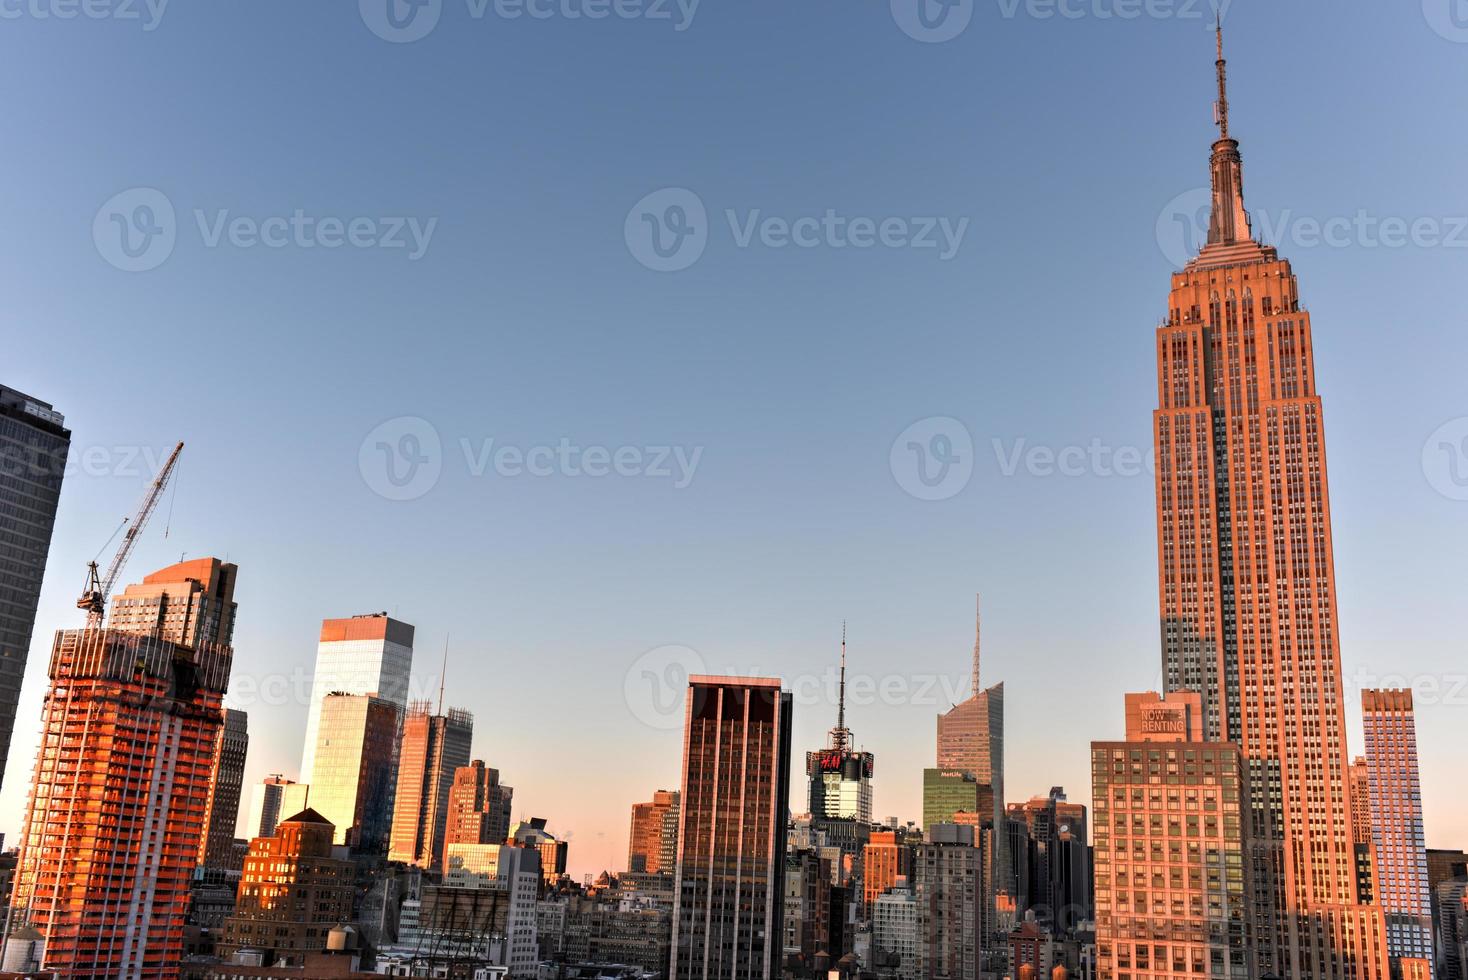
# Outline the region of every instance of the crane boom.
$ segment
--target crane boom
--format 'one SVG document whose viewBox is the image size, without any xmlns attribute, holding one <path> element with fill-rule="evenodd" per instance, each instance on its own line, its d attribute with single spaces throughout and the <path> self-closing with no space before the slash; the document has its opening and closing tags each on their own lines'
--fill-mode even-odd
<svg viewBox="0 0 1468 980">
<path fill-rule="evenodd" d="M 82 595 L 77 601 L 78 608 L 87 611 L 87 628 L 92 629 L 101 627 L 108 597 L 141 532 L 161 498 L 184 444 L 181 440 L 176 446 L 145 494 L 137 512 L 127 527 L 121 542 L 104 576 L 99 576 L 97 561 L 90 562 L 87 585 Z"/>
</svg>

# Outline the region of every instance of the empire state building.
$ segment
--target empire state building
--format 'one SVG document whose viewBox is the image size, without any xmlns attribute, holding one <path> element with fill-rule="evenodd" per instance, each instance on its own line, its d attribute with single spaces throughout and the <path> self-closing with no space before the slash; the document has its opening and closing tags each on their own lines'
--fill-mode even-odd
<svg viewBox="0 0 1468 980">
<path fill-rule="evenodd" d="M 1207 243 L 1172 279 L 1167 316 L 1156 332 L 1159 406 L 1154 414 L 1160 603 L 1164 678 L 1167 691 L 1201 694 L 1205 738 L 1238 746 L 1243 765 L 1245 880 L 1254 977 L 1271 972 L 1293 980 L 1387 977 L 1388 969 L 1380 909 L 1361 904 L 1354 870 L 1337 607 L 1322 403 L 1316 384 L 1310 315 L 1302 306 L 1290 262 L 1254 239 L 1244 202 L 1240 145 L 1231 135 L 1221 32 L 1217 60 L 1219 134 L 1211 153 L 1212 206 Z"/>
</svg>

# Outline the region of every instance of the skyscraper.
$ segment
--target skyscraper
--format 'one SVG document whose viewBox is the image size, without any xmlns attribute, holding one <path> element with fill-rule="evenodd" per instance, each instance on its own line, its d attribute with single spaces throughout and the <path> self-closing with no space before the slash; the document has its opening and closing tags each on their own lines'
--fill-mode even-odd
<svg viewBox="0 0 1468 980">
<path fill-rule="evenodd" d="M 7 505 L 0 509 L 0 783 L 3 779 L 16 712 L 69 449 L 70 431 L 64 427 L 64 417 L 48 404 L 0 384 L 0 497 Z"/>
<path fill-rule="evenodd" d="M 406 707 L 413 654 L 414 627 L 391 618 L 385 612 L 323 621 L 314 672 L 301 769 L 301 780 L 313 784 L 315 752 L 318 742 L 323 702 L 329 694 L 373 695 L 396 707 L 400 715 Z"/>
<path fill-rule="evenodd" d="M 300 812 L 307 808 L 308 785 L 284 778 L 277 773 L 254 785 L 251 796 L 250 809 L 245 833 L 246 839 L 274 836 L 278 823 L 284 816 Z"/>
<path fill-rule="evenodd" d="M 657 873 L 661 872 L 672 873 L 674 869 L 664 861 L 664 856 L 676 846 L 676 833 L 679 798 L 678 791 L 657 790 L 652 801 L 633 804 L 629 834 L 628 870 L 634 872 Z M 672 839 L 668 840 L 670 830 Z"/>
<path fill-rule="evenodd" d="M 926 829 L 927 841 L 916 848 L 913 863 L 913 881 L 917 915 L 917 976 L 934 980 L 978 980 L 980 941 L 983 932 L 983 910 L 989 902 L 984 893 L 983 854 L 976 827 L 940 824 Z"/>
<path fill-rule="evenodd" d="M 979 827 L 985 814 L 980 812 L 982 787 L 971 772 L 930 768 L 923 771 L 923 829 L 927 830 L 940 824 L 956 823 Z"/>
<path fill-rule="evenodd" d="M 986 689 L 981 686 L 981 620 L 978 597 L 976 598 L 975 640 L 972 656 L 972 695 L 937 718 L 937 767 L 942 770 L 968 773 L 982 786 L 980 824 L 987 823 L 996 829 L 995 839 L 1001 841 L 992 856 L 995 860 L 994 876 L 996 881 L 1009 881 L 1011 857 L 1002 842 L 1005 810 L 1003 750 L 1004 711 L 1004 688 L 1002 683 Z"/>
<path fill-rule="evenodd" d="M 1375 861 L 1373 857 L 1370 806 L 1370 784 L 1368 767 L 1365 757 L 1357 757 L 1351 763 L 1349 772 L 1351 807 L 1352 842 L 1356 858 L 1358 895 L 1363 903 L 1375 905 L 1375 891 L 1373 882 Z"/>
<path fill-rule="evenodd" d="M 235 848 L 235 830 L 238 819 L 245 765 L 249 741 L 246 712 L 234 709 L 225 709 L 224 721 L 215 740 L 208 802 L 204 820 L 204 834 L 201 840 L 197 862 L 200 867 L 219 870 L 238 869 Z"/>
<path fill-rule="evenodd" d="M 864 825 L 871 823 L 872 803 L 871 779 L 874 767 L 873 753 L 854 750 L 851 746 L 851 733 L 845 722 L 846 637 L 843 623 L 839 681 L 837 726 L 829 731 L 826 749 L 807 753 L 807 776 L 809 780 L 809 811 L 814 821 L 833 820 L 853 820 Z"/>
<path fill-rule="evenodd" d="M 510 835 L 513 789 L 501 783 L 499 771 L 485 766 L 483 760 L 473 760 L 469 765 L 461 767 L 456 771 L 448 799 L 448 814 L 444 836 L 445 844 L 498 844 L 507 842 Z"/>
<path fill-rule="evenodd" d="M 308 792 L 311 807 L 335 827 L 338 842 L 367 853 L 386 852 L 393 819 L 394 780 L 401 718 L 399 706 L 378 696 L 330 693 L 320 702 L 318 743 L 315 752 L 315 774 Z"/>
<path fill-rule="evenodd" d="M 790 778 L 792 695 L 775 679 L 705 676 L 690 676 L 685 709 L 685 728 L 670 980 L 773 980 L 781 970 L 787 800 Z"/>
<path fill-rule="evenodd" d="M 1203 741 L 1201 695 L 1182 691 L 1161 698 L 1149 692 L 1126 695 L 1126 740 L 1092 743 L 1093 802 L 1095 809 L 1095 923 L 1099 980 L 1113 980 L 1126 975 L 1174 978 L 1207 977 L 1249 980 L 1245 818 L 1248 805 L 1237 746 Z"/>
<path fill-rule="evenodd" d="M 1272 972 L 1298 980 L 1382 977 L 1386 969 L 1380 912 L 1359 903 L 1349 819 L 1350 810 L 1323 415 L 1315 378 L 1310 315 L 1300 304 L 1297 282 L 1288 261 L 1253 239 L 1243 199 L 1239 142 L 1231 137 L 1221 33 L 1217 61 L 1219 138 L 1211 146 L 1212 206 L 1207 244 L 1172 280 L 1167 314 L 1156 332 L 1159 406 L 1154 414 L 1160 604 L 1165 690 L 1202 694 L 1205 739 L 1239 746 L 1250 785 L 1254 930 L 1257 973 Z"/>
<path fill-rule="evenodd" d="M 1433 920 L 1415 732 L 1415 717 L 1412 690 L 1366 690 L 1362 691 L 1363 726 L 1365 739 L 1371 843 L 1375 858 L 1374 899 L 1385 911 L 1389 954 L 1394 961 L 1409 959 L 1433 961 Z"/>
<path fill-rule="evenodd" d="M 862 868 L 863 872 L 863 903 L 868 910 L 872 909 L 880 896 L 895 885 L 900 878 L 910 877 L 912 851 L 905 840 L 899 839 L 899 832 L 895 830 L 872 832 L 863 852 Z"/>
<path fill-rule="evenodd" d="M 201 643 L 231 644 L 236 605 L 233 596 L 238 567 L 211 557 L 180 562 L 145 576 L 142 582 L 127 585 L 123 592 L 113 597 L 109 625 L 114 630 L 148 634 L 188 647 L 194 647 Z"/>
<path fill-rule="evenodd" d="M 452 708 L 445 714 L 432 714 L 429 702 L 414 702 L 404 722 L 400 744 L 389 859 L 434 869 L 441 867 L 449 808 L 449 795 L 457 772 L 471 763 L 473 718 L 467 710 Z"/>
<path fill-rule="evenodd" d="M 63 977 L 167 978 L 177 976 L 192 878 L 204 833 L 217 736 L 223 722 L 222 700 L 231 666 L 232 648 L 206 640 L 191 648 L 154 635 L 109 628 L 57 632 L 48 671 L 50 683 L 43 706 L 41 743 L 37 755 L 14 890 L 12 923 L 34 927 L 45 939 L 45 968 Z M 232 631 L 233 603 L 228 603 L 228 620 L 208 635 L 228 637 Z"/>
</svg>

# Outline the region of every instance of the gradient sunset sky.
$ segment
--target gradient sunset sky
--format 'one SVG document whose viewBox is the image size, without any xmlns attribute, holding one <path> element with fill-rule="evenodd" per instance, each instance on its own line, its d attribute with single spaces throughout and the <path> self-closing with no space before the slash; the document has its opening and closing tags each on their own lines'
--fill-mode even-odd
<svg viewBox="0 0 1468 980">
<path fill-rule="evenodd" d="M 899 0 L 704 0 L 686 17 L 570 17 L 586 0 L 557 0 L 542 19 L 443 0 L 435 29 L 410 44 L 383 39 L 355 3 L 168 4 L 157 21 L 40 17 L 47 0 L 0 24 L 0 72 L 7 98 L 0 382 L 56 404 L 75 440 L 0 805 L 7 842 L 19 838 L 52 632 L 75 625 L 84 569 L 143 491 L 152 459 L 187 441 L 177 481 L 124 575 L 126 582 L 188 554 L 239 563 L 234 705 L 250 711 L 249 781 L 297 770 L 319 620 L 384 609 L 416 626 L 418 690 L 433 693 L 449 637 L 448 702 L 475 712 L 475 750 L 515 788 L 515 816 L 547 816 L 577 875 L 624 867 L 629 805 L 678 782 L 680 734 L 655 707 L 683 668 L 779 675 L 797 684 L 795 769 L 836 719 L 828 684 L 846 619 L 851 672 L 868 686 L 847 713 L 858 744 L 876 753 L 875 811 L 915 821 L 937 713 L 966 691 L 975 592 L 985 597 L 985 683 L 1006 682 L 1007 796 L 1015 802 L 1059 785 L 1089 803 L 1088 742 L 1121 736 L 1123 693 L 1160 685 L 1153 483 L 1146 468 L 1089 462 L 1147 452 L 1156 402 L 1154 332 L 1207 170 L 1213 91 L 1212 8 L 1181 0 L 1127 20 L 1113 0 L 1068 0 L 1064 17 L 1039 0 L 961 0 L 969 25 L 941 43 L 916 39 Z M 1233 133 L 1242 143 L 1247 204 L 1293 262 L 1311 315 L 1328 438 L 1348 717 L 1358 753 L 1360 685 L 1416 683 L 1428 846 L 1468 847 L 1468 670 L 1462 619 L 1468 544 L 1468 458 L 1440 448 L 1468 434 L 1468 192 L 1468 38 L 1445 0 L 1383 4 L 1236 0 L 1225 13 Z M 219 219 L 293 216 L 435 223 L 425 249 L 209 243 Z M 936 248 L 739 243 L 749 221 L 825 216 L 965 229 L 951 257 Z M 698 459 L 690 477 L 474 472 L 488 439 L 495 447 L 624 447 L 645 469 L 664 446 Z M 173 251 L 155 269 L 127 272 L 93 234 L 110 200 L 152 188 L 175 210 Z M 644 197 L 682 188 L 706 208 L 706 249 L 682 271 L 654 271 L 635 238 Z M 438 477 L 406 501 L 373 468 L 378 442 L 421 451 Z M 956 432 L 973 442 L 934 491 L 904 467 L 910 441 L 935 452 Z M 1389 219 L 1440 233 L 1436 242 L 1387 243 L 1368 230 Z M 1087 462 L 1050 471 L 1045 451 Z M 1350 229 L 1323 243 L 1310 223 Z"/>
</svg>

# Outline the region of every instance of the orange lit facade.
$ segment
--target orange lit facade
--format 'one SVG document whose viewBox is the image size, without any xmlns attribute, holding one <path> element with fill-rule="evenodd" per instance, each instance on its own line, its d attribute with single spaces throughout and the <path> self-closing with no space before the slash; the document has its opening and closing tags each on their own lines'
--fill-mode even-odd
<svg viewBox="0 0 1468 980">
<path fill-rule="evenodd" d="M 1430 965 L 1434 957 L 1432 908 L 1415 733 L 1415 712 L 1411 689 L 1362 690 L 1363 727 L 1365 739 L 1369 819 L 1375 901 L 1385 912 L 1389 955 L 1404 973 L 1407 960 Z"/>
<path fill-rule="evenodd" d="M 44 968 L 64 978 L 99 977 L 161 980 L 178 976 L 191 879 L 204 837 L 215 744 L 223 716 L 221 705 L 232 658 L 230 647 L 206 645 L 193 649 L 150 635 L 103 629 L 58 632 L 48 670 L 50 681 L 42 711 L 42 730 L 16 875 L 13 912 L 16 922 L 31 925 L 46 938 Z"/>
<path fill-rule="evenodd" d="M 878 897 L 895 886 L 899 877 L 908 877 L 911 873 L 911 849 L 900 842 L 896 831 L 873 831 L 868 842 L 863 849 L 863 887 L 865 908 L 873 910 Z"/>
<path fill-rule="evenodd" d="M 458 770 L 471 764 L 473 720 L 469 711 L 452 708 L 445 714 L 433 714 L 428 702 L 414 702 L 404 720 L 398 759 L 398 769 L 388 859 L 436 870 L 442 867 L 450 794 Z"/>
<path fill-rule="evenodd" d="M 657 790 L 652 801 L 633 804 L 630 824 L 628 870 L 635 872 L 656 873 L 662 872 L 672 874 L 675 861 L 676 828 L 679 806 L 679 791 Z"/>
<path fill-rule="evenodd" d="M 236 604 L 233 598 L 238 566 L 212 558 L 201 558 L 178 563 L 145 576 L 142 583 L 129 584 L 121 594 L 113 597 L 108 625 L 114 630 L 153 634 L 184 646 L 193 647 L 203 644 L 231 645 Z"/>
<path fill-rule="evenodd" d="M 1243 201 L 1241 156 L 1229 129 L 1221 40 L 1218 67 L 1220 136 L 1212 150 L 1212 210 L 1207 245 L 1173 278 L 1167 316 L 1156 332 L 1159 409 L 1154 413 L 1160 597 L 1166 690 L 1201 693 L 1206 740 L 1238 745 L 1249 786 L 1252 876 L 1258 887 L 1251 903 L 1256 975 L 1271 972 L 1297 980 L 1385 977 L 1386 965 L 1381 912 L 1359 902 L 1351 814 L 1322 403 L 1316 386 L 1310 315 L 1300 304 L 1297 283 L 1288 261 L 1253 239 Z"/>
<path fill-rule="evenodd" d="M 301 965 L 310 952 L 324 950 L 329 930 L 352 919 L 356 864 L 344 854 L 336 856 L 333 825 L 311 808 L 281 820 L 273 836 L 252 839 L 238 889 L 235 911 L 225 922 L 219 952 L 224 958 L 245 947 L 269 952 L 273 966 Z"/>
<path fill-rule="evenodd" d="M 506 842 L 510 833 L 513 789 L 501 783 L 499 770 L 486 766 L 482 760 L 473 760 L 470 764 L 457 769 L 448 797 L 447 818 L 444 837 L 445 849 L 451 844 L 498 844 Z"/>
</svg>

